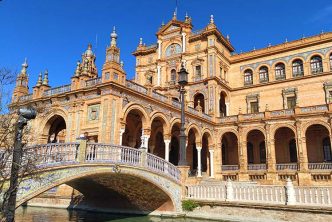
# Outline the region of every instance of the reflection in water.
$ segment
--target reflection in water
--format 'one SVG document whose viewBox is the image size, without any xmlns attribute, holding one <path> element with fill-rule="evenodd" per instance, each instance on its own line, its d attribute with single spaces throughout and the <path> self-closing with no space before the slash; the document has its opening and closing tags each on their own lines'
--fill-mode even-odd
<svg viewBox="0 0 332 222">
<path fill-rule="evenodd" d="M 85 211 L 70 211 L 63 209 L 48 208 L 26 207 L 19 207 L 16 212 L 16 222 L 111 222 L 109 221 L 116 222 L 201 222 L 206 220 L 187 219 L 179 218 L 169 218 L 163 219 L 159 217 L 138 216 L 132 215 L 118 215 L 102 213 L 91 212 Z"/>
</svg>

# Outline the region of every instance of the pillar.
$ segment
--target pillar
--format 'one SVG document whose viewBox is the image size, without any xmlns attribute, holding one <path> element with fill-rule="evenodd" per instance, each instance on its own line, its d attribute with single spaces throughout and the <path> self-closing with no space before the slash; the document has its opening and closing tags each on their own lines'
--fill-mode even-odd
<svg viewBox="0 0 332 222">
<path fill-rule="evenodd" d="M 120 131 L 120 135 L 119 144 L 122 145 L 123 145 L 122 140 L 123 134 L 125 131 L 125 129 L 121 128 Z"/>
<path fill-rule="evenodd" d="M 171 140 L 164 140 L 165 146 L 165 159 L 168 163 L 169 161 L 169 147 Z"/>
<path fill-rule="evenodd" d="M 161 67 L 159 64 L 157 67 L 157 85 L 160 86 L 161 82 Z"/>
<path fill-rule="evenodd" d="M 162 41 L 160 40 L 158 40 L 158 59 L 161 59 L 161 49 Z"/>
<path fill-rule="evenodd" d="M 226 103 L 225 101 L 226 109 L 226 116 L 230 115 L 229 114 L 229 102 Z"/>
<path fill-rule="evenodd" d="M 214 151 L 213 149 L 209 149 L 210 159 L 210 178 L 214 178 Z"/>
<path fill-rule="evenodd" d="M 197 161 L 198 159 L 197 163 L 198 161 L 197 172 L 197 177 L 202 177 L 201 166 L 201 153 L 202 147 L 198 147 L 198 146 L 196 147 L 197 151 Z"/>
<path fill-rule="evenodd" d="M 186 33 L 182 33 L 182 52 L 183 54 L 186 50 Z"/>
</svg>

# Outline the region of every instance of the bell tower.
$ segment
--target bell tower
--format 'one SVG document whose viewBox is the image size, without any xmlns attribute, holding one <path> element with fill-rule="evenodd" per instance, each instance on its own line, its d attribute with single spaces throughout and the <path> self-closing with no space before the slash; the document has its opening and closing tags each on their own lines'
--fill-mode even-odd
<svg viewBox="0 0 332 222">
<path fill-rule="evenodd" d="M 105 82 L 113 81 L 121 84 L 125 84 L 126 75 L 123 69 L 123 64 L 122 60 L 120 63 L 120 50 L 117 46 L 117 34 L 115 30 L 115 27 L 113 27 L 113 31 L 111 34 L 111 44 L 106 50 L 106 60 L 103 66 L 102 73 L 102 81 Z"/>
<path fill-rule="evenodd" d="M 21 96 L 23 96 L 29 94 L 28 81 L 27 67 L 28 68 L 27 60 L 26 58 L 23 64 L 22 63 L 22 68 L 20 73 L 19 74 L 16 79 L 16 86 L 15 86 L 12 98 L 12 102 L 17 102 Z"/>
</svg>

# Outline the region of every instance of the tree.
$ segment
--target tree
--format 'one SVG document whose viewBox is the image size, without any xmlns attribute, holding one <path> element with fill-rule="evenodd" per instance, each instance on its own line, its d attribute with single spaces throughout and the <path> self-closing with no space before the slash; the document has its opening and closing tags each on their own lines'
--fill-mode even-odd
<svg viewBox="0 0 332 222">
<path fill-rule="evenodd" d="M 7 109 L 10 102 L 11 94 L 10 88 L 15 81 L 15 73 L 5 68 L 1 68 L 0 71 L 0 195 L 2 198 L 2 203 L 0 203 L 0 215 L 1 221 L 13 221 L 8 215 L 14 212 L 8 212 L 9 201 L 9 197 L 16 193 L 19 185 L 25 175 L 33 177 L 33 173 L 36 169 L 36 157 L 31 149 L 24 147 L 32 138 L 29 137 L 29 127 L 26 127 L 23 133 L 22 143 L 23 147 L 22 158 L 20 158 L 18 170 L 20 174 L 15 178 L 19 183 L 10 189 L 6 185 L 8 181 L 13 179 L 10 173 L 11 169 L 13 154 L 13 147 L 15 140 L 15 135 L 17 131 L 17 127 L 16 127 L 19 117 L 15 108 Z"/>
</svg>

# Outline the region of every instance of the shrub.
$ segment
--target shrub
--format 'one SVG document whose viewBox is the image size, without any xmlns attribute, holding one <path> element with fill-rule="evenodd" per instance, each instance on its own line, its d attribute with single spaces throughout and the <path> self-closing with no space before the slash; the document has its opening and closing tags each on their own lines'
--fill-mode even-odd
<svg viewBox="0 0 332 222">
<path fill-rule="evenodd" d="M 183 200 L 182 203 L 182 209 L 185 211 L 192 211 L 199 206 L 198 203 L 194 202 L 196 201 L 188 200 Z"/>
</svg>

